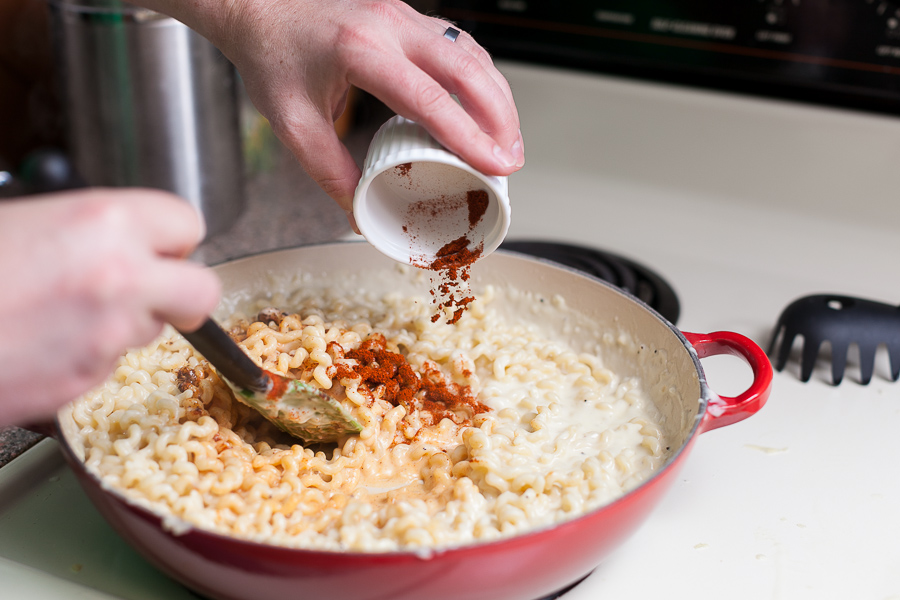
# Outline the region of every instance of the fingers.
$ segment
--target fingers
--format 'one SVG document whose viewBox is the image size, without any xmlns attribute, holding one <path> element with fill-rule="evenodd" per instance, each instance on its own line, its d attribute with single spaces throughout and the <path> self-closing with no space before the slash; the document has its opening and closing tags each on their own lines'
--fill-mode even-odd
<svg viewBox="0 0 900 600">
<path fill-rule="evenodd" d="M 129 203 L 128 209 L 138 228 L 146 235 L 146 239 L 151 248 L 160 255 L 181 258 L 188 256 L 205 237 L 206 229 L 204 220 L 198 211 L 185 200 L 171 194 L 157 190 L 144 189 L 136 190 L 118 190 L 108 193 L 117 195 L 119 201 Z"/>
<path fill-rule="evenodd" d="M 485 71 L 495 82 L 502 94 L 506 97 L 509 107 L 507 112 L 503 113 L 514 121 L 515 129 L 512 146 L 510 146 L 510 151 L 516 159 L 516 168 L 522 168 L 525 163 L 524 144 L 519 117 L 511 89 L 507 80 L 497 69 L 487 51 L 475 42 L 474 38 L 462 31 L 455 44 L 469 51 L 482 65 Z M 471 113 L 478 111 L 479 107 L 471 103 L 469 99 L 474 97 L 477 101 L 478 96 L 463 91 L 457 93 L 465 109 Z M 500 129 L 511 133 L 511 127 L 507 126 Z M 495 106 L 501 106 L 498 102 Z"/>
<path fill-rule="evenodd" d="M 432 76 L 452 94 L 457 94 L 465 107 L 471 98 L 473 110 L 484 109 L 488 117 L 495 118 L 499 117 L 502 123 L 499 128 L 485 129 L 486 131 L 505 132 L 512 134 L 511 141 L 515 141 L 519 123 L 518 115 L 512 93 L 507 81 L 494 65 L 490 55 L 468 33 L 461 31 L 455 42 L 434 41 L 430 30 L 419 43 L 407 49 L 410 58 L 421 68 Z M 445 21 L 437 20 L 439 29 L 442 35 L 448 25 Z M 497 93 L 502 94 L 506 101 L 506 106 L 496 97 Z M 496 85 L 489 85 L 487 77 Z M 445 65 L 451 65 L 450 70 L 444 69 Z M 475 62 L 470 62 L 469 55 Z"/>
<path fill-rule="evenodd" d="M 139 240 L 161 256 L 184 257 L 190 254 L 202 240 L 205 235 L 205 224 L 198 211 L 181 198 L 160 190 L 123 188 L 119 189 L 92 189 L 56 194 L 58 201 L 68 204 L 71 208 L 69 227 L 83 226 L 108 234 L 123 234 L 127 236 L 139 236 Z"/>
<path fill-rule="evenodd" d="M 483 48 L 467 33 L 462 31 L 455 44 L 458 47 L 465 49 L 473 55 L 482 65 L 485 70 L 493 79 L 506 97 L 510 107 L 515 117 L 517 126 L 519 125 L 518 115 L 515 104 L 512 92 L 507 80 L 495 67 L 491 58 L 487 51 Z"/>
<path fill-rule="evenodd" d="M 220 298 L 221 285 L 219 280 L 212 271 L 200 265 L 185 261 L 165 260 L 157 263 L 147 275 L 146 298 L 150 312 L 158 321 L 170 323 L 179 330 L 188 332 L 196 330 L 214 310 Z"/>
<path fill-rule="evenodd" d="M 179 258 L 195 246 L 204 232 L 198 213 L 172 194 L 148 190 L 102 190 L 92 189 L 13 201 L 0 207 L 0 278 L 15 294 L 0 294 L 0 328 L 14 344 L 0 345 L 0 384 L 0 397 L 19 398 L 30 413 L 6 414 L 0 401 L 0 419 L 24 419 L 50 410 L 100 381 L 127 347 L 141 346 L 156 336 L 166 321 L 185 331 L 195 329 L 217 305 L 221 283 L 213 271 Z M 51 380 L 41 379 L 39 371 L 46 361 L 51 348 L 55 375 Z"/>
<path fill-rule="evenodd" d="M 370 53 L 364 68 L 350 68 L 349 75 L 352 83 L 372 93 L 396 112 L 421 124 L 443 145 L 483 172 L 496 175 L 507 175 L 524 165 L 524 154 L 519 128 L 518 116 L 509 86 L 493 65 L 487 53 L 466 34 L 461 34 L 455 43 L 442 36 L 447 24 L 435 19 L 421 17 L 425 21 L 401 35 L 395 49 L 386 43 L 380 52 Z M 451 95 L 458 95 L 458 104 Z"/>
<path fill-rule="evenodd" d="M 506 79 L 494 65 L 489 53 L 483 48 L 466 31 L 461 31 L 454 43 L 448 44 L 432 43 L 437 52 L 426 52 L 414 55 L 418 65 L 458 98 L 462 105 L 484 131 L 492 135 L 501 147 L 509 150 L 515 159 L 516 169 L 524 166 L 524 147 L 518 113 L 511 89 Z M 445 21 L 438 19 L 437 27 L 442 36 L 448 25 Z M 460 50 L 464 51 L 477 62 L 473 63 L 462 54 L 459 58 Z M 451 67 L 449 72 L 442 68 L 441 61 Z M 483 80 L 486 75 L 495 85 Z M 498 96 L 498 92 L 506 101 L 505 105 Z"/>
<path fill-rule="evenodd" d="M 213 310 L 218 302 L 221 289 L 219 278 L 204 266 L 181 259 L 191 253 L 202 238 L 205 230 L 202 218 L 197 210 L 176 196 L 154 190 L 129 190 L 118 199 L 127 210 L 134 226 L 135 238 L 143 238 L 147 251 L 147 265 L 141 269 L 142 290 L 138 299 L 141 311 L 145 311 L 157 321 L 168 322 L 177 328 L 189 331 L 197 328 Z M 137 340 L 139 344 L 150 340 Z"/>
<path fill-rule="evenodd" d="M 519 119 L 510 88 L 505 79 L 494 66 L 486 52 L 470 36 L 461 33 L 455 44 L 443 39 L 432 44 L 433 50 L 423 50 L 424 44 L 416 45 L 409 54 L 412 61 L 451 94 L 456 95 L 463 108 L 481 130 L 490 136 L 500 148 L 509 151 L 517 168 L 524 165 L 524 153 L 521 147 Z"/>
<path fill-rule="evenodd" d="M 446 88 L 410 62 L 395 70 L 389 83 L 374 73 L 364 75 L 353 83 L 371 92 L 396 112 L 422 125 L 443 145 L 482 172 L 493 175 L 508 175 L 517 169 L 517 157 L 512 154 L 512 142 L 505 148 L 491 135 L 483 130 L 479 124 L 461 105 L 454 101 Z M 508 139 L 508 134 L 499 137 Z"/>
<path fill-rule="evenodd" d="M 80 286 L 102 311 L 118 305 L 130 307 L 135 324 L 144 318 L 171 323 L 177 327 L 189 328 L 198 326 L 219 301 L 220 285 L 217 276 L 205 267 L 181 259 L 192 252 L 204 234 L 203 218 L 188 203 L 174 195 L 157 190 L 133 189 L 94 189 L 60 197 L 60 201 L 68 203 L 73 213 L 68 228 L 75 231 L 70 259 L 83 252 L 73 268 L 83 270 L 82 276 L 77 278 L 73 271 L 68 277 L 79 282 Z M 133 344 L 149 340 L 132 340 Z"/>
</svg>

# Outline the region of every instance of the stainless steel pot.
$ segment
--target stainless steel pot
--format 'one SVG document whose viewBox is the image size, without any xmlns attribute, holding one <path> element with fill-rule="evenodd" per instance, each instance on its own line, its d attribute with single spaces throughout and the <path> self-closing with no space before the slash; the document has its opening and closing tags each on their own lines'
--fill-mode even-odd
<svg viewBox="0 0 900 600">
<path fill-rule="evenodd" d="M 52 28 L 71 154 L 77 173 L 90 186 L 145 186 L 173 191 L 196 207 L 205 218 L 209 235 L 227 230 L 244 207 L 244 180 L 235 68 L 211 43 L 175 19 L 116 0 L 50 0 Z"/>
</svg>

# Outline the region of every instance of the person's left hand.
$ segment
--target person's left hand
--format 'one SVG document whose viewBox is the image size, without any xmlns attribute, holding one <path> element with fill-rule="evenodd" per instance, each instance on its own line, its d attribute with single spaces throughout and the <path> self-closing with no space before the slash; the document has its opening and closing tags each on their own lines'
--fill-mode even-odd
<svg viewBox="0 0 900 600">
<path fill-rule="evenodd" d="M 60 406 L 104 380 L 126 348 L 141 346 L 151 341 L 167 322 L 187 332 L 198 328 L 218 303 L 221 285 L 215 272 L 184 259 L 204 237 L 203 219 L 190 205 L 168 192 L 144 189 L 86 189 L 0 202 L 0 279 L 4 286 L 0 300 L 0 425 L 30 422 L 50 417 Z"/>
</svg>

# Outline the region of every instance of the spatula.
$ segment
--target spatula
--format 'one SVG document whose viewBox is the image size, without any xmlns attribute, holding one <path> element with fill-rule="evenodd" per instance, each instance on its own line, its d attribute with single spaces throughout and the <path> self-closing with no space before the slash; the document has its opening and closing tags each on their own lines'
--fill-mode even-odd
<svg viewBox="0 0 900 600">
<path fill-rule="evenodd" d="M 854 343 L 858 346 L 860 365 L 860 384 L 865 385 L 870 383 L 874 370 L 876 351 L 879 345 L 885 345 L 889 352 L 892 380 L 897 381 L 900 376 L 900 307 L 865 299 L 833 294 L 820 294 L 799 298 L 785 308 L 779 318 L 774 331 L 769 351 L 771 357 L 778 346 L 774 366 L 779 371 L 783 369 L 789 356 L 796 337 L 800 335 L 803 339 L 801 366 L 801 380 L 807 382 L 811 377 L 821 345 L 827 341 L 831 344 L 832 378 L 834 385 L 839 385 L 843 379 L 849 346 Z"/>
<path fill-rule="evenodd" d="M 188 342 L 209 361 L 232 389 L 239 400 L 256 410 L 268 420 L 284 431 L 308 442 L 314 443 L 335 441 L 345 435 L 360 432 L 363 426 L 335 399 L 322 390 L 302 381 L 267 371 L 258 366 L 214 320 L 208 319 L 198 330 L 188 333 L 181 332 Z"/>
</svg>

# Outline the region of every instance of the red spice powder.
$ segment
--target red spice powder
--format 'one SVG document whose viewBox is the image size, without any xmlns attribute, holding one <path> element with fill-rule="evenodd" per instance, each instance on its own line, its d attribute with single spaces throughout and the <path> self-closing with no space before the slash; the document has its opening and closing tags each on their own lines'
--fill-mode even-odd
<svg viewBox="0 0 900 600">
<path fill-rule="evenodd" d="M 339 363 L 332 367 L 334 372 L 328 374 L 334 378 L 361 379 L 361 385 L 371 392 L 381 388 L 383 398 L 395 406 L 404 406 L 409 413 L 416 409 L 427 414 L 435 424 L 445 417 L 459 424 L 465 423 L 466 419 L 458 414 L 463 412 L 472 416 L 489 411 L 488 407 L 477 401 L 469 386 L 461 386 L 453 382 L 448 382 L 439 370 L 427 367 L 421 376 L 416 372 L 403 355 L 387 350 L 385 337 L 380 334 L 373 334 L 361 343 L 357 349 L 346 352 L 343 357 L 355 360 L 357 364 L 352 366 Z M 332 341 L 328 348 L 336 357 L 342 354 L 341 347 Z"/>
<path fill-rule="evenodd" d="M 439 310 L 432 316 L 432 322 L 436 322 L 446 308 L 453 311 L 448 323 L 454 324 L 460 319 L 467 307 L 475 298 L 458 292 L 461 285 L 469 281 L 469 267 L 482 256 L 483 242 L 470 249 L 469 245 L 473 243 L 466 234 L 446 244 L 437 253 L 432 263 L 415 265 L 436 272 L 441 279 L 441 283 L 436 287 L 441 299 L 435 298 Z M 444 211 L 457 210 L 460 202 L 458 198 L 441 197 L 433 200 L 416 202 L 410 205 L 409 213 L 411 220 L 426 215 L 436 218 Z M 466 192 L 465 201 L 468 210 L 469 232 L 470 234 L 486 213 L 489 203 L 488 191 L 482 190 L 470 190 Z M 436 295 L 432 289 L 432 296 Z"/>
<path fill-rule="evenodd" d="M 443 281 L 438 288 L 444 300 L 439 303 L 439 309 L 455 309 L 448 323 L 454 324 L 460 319 L 466 308 L 475 298 L 471 296 L 459 298 L 455 292 L 462 282 L 466 282 L 470 279 L 469 269 L 472 264 L 481 257 L 483 247 L 480 243 L 475 249 L 468 249 L 469 239 L 463 236 L 441 247 L 436 254 L 436 259 L 426 268 L 440 273 Z M 441 314 L 440 311 L 431 318 L 432 322 L 436 322 Z"/>
</svg>

